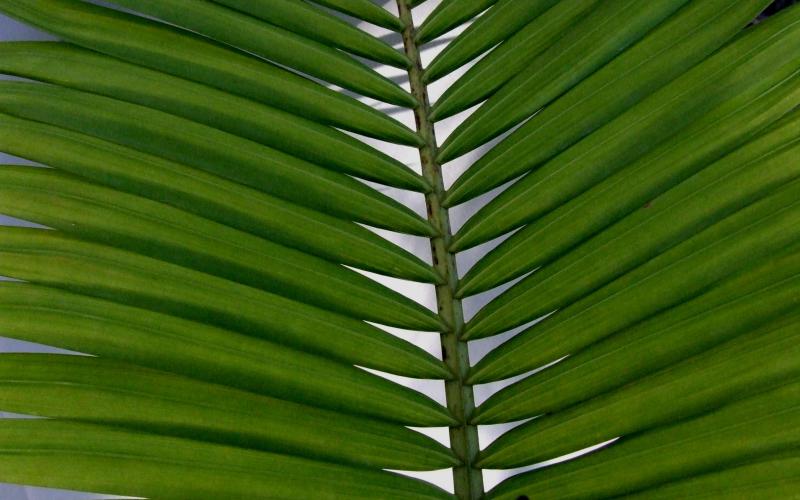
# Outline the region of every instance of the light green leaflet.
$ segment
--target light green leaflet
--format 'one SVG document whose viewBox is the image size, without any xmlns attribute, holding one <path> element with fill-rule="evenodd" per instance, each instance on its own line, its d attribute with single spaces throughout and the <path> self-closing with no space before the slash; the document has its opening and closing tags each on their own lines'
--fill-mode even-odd
<svg viewBox="0 0 800 500">
<path fill-rule="evenodd" d="M 157 432 L 160 427 L 173 428 L 176 435 L 244 448 L 272 450 L 318 459 L 347 462 L 352 465 L 388 468 L 443 468 L 457 463 L 449 450 L 430 439 L 401 427 L 302 406 L 158 372 L 96 358 L 71 356 L 29 355 L 0 355 L 0 387 L 3 393 L 5 408 L 26 414 L 107 424 Z"/>
<path fill-rule="evenodd" d="M 101 8 L 76 0 L 42 0 L 28 1 L 3 0 L 0 5 L 4 12 L 36 25 L 78 45 L 128 61 L 212 86 L 231 93 L 245 96 L 318 121 L 389 140 L 413 144 L 419 141 L 412 132 L 398 123 L 373 109 L 341 94 L 327 89 L 278 66 L 270 64 L 170 28 L 165 25 Z"/>
<path fill-rule="evenodd" d="M 103 95 L 157 109 L 214 127 L 243 137 L 327 168 L 391 184 L 392 178 L 409 180 L 424 187 L 404 165 L 333 128 L 317 124 L 313 121 L 196 83 L 130 64 L 70 45 L 46 42 L 34 43 L 4 43 L 0 47 L 0 69 L 5 73 Z M 136 78 L 137 84 L 134 88 L 126 84 L 128 77 Z"/>
<path fill-rule="evenodd" d="M 350 316 L 374 321 L 389 320 L 390 324 L 409 329 L 436 330 L 441 327 L 437 317 L 424 307 L 346 268 L 273 243 L 158 203 L 88 184 L 50 170 L 25 168 L 3 167 L 0 171 L 0 210 L 7 214 L 113 247 L 132 250 L 201 271 L 211 269 L 219 276 Z M 373 309 L 365 314 L 357 305 L 364 302 L 372 303 Z"/>
<path fill-rule="evenodd" d="M 6 332 L 20 338 L 64 348 L 235 388 L 250 392 L 351 414 L 369 415 L 391 420 L 399 418 L 387 396 L 419 398 L 417 394 L 350 366 L 243 334 L 201 323 L 52 288 L 29 284 L 3 283 L 0 287 L 0 319 Z M 411 376 L 432 378 L 446 377 L 440 364 L 417 363 L 401 373 Z"/>
<path fill-rule="evenodd" d="M 350 467 L 267 452 L 262 452 L 186 439 L 68 421 L 6 421 L 0 422 L 0 464 L 5 480 L 20 482 L 25 481 L 74 489 L 107 491 L 125 483 L 134 485 L 130 491 L 135 495 L 173 499 L 210 497 L 288 498 L 292 496 L 313 497 L 320 491 L 347 491 L 350 498 L 369 499 L 390 497 L 400 499 L 450 499 L 450 495 L 423 482 L 382 471 Z M 31 472 L 52 469 L 47 478 L 29 479 Z"/>
</svg>

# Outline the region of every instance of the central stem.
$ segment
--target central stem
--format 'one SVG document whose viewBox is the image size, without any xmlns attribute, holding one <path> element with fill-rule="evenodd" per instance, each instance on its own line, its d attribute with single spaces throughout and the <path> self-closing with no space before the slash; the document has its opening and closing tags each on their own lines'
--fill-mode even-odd
<svg viewBox="0 0 800 500">
<path fill-rule="evenodd" d="M 433 123 L 429 120 L 430 106 L 426 87 L 422 79 L 423 71 L 418 47 L 414 38 L 415 32 L 411 11 L 406 0 L 397 0 L 400 18 L 404 25 L 403 38 L 406 54 L 412 63 L 408 71 L 411 90 L 418 103 L 415 113 L 417 131 L 425 142 L 419 149 L 422 173 L 434 189 L 426 196 L 428 219 L 439 231 L 440 235 L 430 240 L 433 264 L 445 281 L 436 287 L 438 313 L 449 329 L 441 334 L 442 357 L 454 375 L 453 379 L 445 382 L 447 405 L 451 414 L 461 424 L 450 428 L 451 449 L 464 465 L 453 469 L 455 493 L 459 500 L 477 500 L 483 495 L 483 483 L 481 471 L 473 467 L 479 450 L 477 428 L 467 424 L 475 405 L 472 387 L 464 383 L 470 367 L 467 343 L 459 339 L 464 325 L 461 302 L 455 296 L 458 279 L 455 257 L 448 249 L 452 235 L 448 211 L 441 204 L 445 191 L 440 165 L 436 161 L 437 144 Z"/>
</svg>

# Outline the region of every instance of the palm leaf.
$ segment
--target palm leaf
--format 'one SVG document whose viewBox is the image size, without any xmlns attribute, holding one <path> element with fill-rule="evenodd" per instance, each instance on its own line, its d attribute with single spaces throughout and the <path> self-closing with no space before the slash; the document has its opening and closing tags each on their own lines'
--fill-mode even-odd
<svg viewBox="0 0 800 500">
<path fill-rule="evenodd" d="M 108 7 L 82 0 L 0 0 L 0 12 L 55 35 L 59 40 L 0 42 L 0 72 L 23 81 L 0 81 L 0 151 L 47 168 L 10 163 L 0 168 L 0 213 L 26 223 L 0 226 L 0 333 L 16 339 L 88 355 L 0 353 L 0 411 L 44 418 L 0 420 L 0 481 L 151 498 L 527 499 L 532 498 L 791 498 L 800 492 L 797 451 L 800 446 L 800 162 L 800 6 L 753 24 L 769 0 L 440 0 L 396 0 L 389 9 L 368 0 L 113 0 Z M 478 437 L 478 428 L 498 423 L 512 428 L 490 442 Z M 422 304 L 425 286 L 435 295 L 436 312 Z M 437 428 L 448 429 L 445 444 L 427 436 Z M 443 387 L 443 402 L 418 388 Z M 413 475 L 441 471 L 433 483 Z"/>
</svg>

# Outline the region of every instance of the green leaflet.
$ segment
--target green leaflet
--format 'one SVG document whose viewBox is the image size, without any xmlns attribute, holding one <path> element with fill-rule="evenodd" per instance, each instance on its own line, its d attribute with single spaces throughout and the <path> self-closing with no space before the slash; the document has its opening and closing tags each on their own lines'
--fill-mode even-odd
<svg viewBox="0 0 800 500">
<path fill-rule="evenodd" d="M 108 427 L 72 422 L 41 420 L 5 420 L 0 423 L 0 481 L 166 499 L 213 498 L 289 499 L 298 498 L 362 499 L 391 498 L 413 500 L 454 498 L 444 491 L 421 481 L 381 471 L 355 468 L 270 453 L 248 450 L 172 437 L 149 435 Z"/>
<path fill-rule="evenodd" d="M 299 405 L 120 363 L 82 356 L 1 354 L 0 359 L 0 389 L 4 410 L 31 415 L 121 426 L 145 433 L 169 435 L 245 448 L 302 456 L 312 459 L 372 468 L 418 469 L 445 468 L 457 463 L 450 451 L 434 441 L 404 427 Z"/>
<path fill-rule="evenodd" d="M 49 345 L 184 376 L 253 393 L 354 415 L 364 415 L 384 420 L 418 422 L 430 419 L 430 408 L 404 405 L 404 401 L 427 401 L 419 394 L 352 366 L 236 332 L 147 310 L 36 285 L 4 282 L 0 286 L 0 321 L 5 336 Z M 413 367 L 410 376 L 437 378 L 447 376 L 443 365 L 419 364 Z M 437 409 L 435 419 L 440 419 Z"/>
<path fill-rule="evenodd" d="M 752 139 L 800 102 L 800 78 L 795 76 L 758 95 L 750 101 L 750 93 L 740 95 L 724 108 L 725 113 L 716 121 L 704 120 L 703 127 L 695 127 L 692 131 L 662 145 L 624 169 L 536 221 L 519 230 L 486 255 L 467 272 L 460 282 L 459 296 L 468 296 L 493 288 L 564 255 L 570 248 L 633 211 L 640 208 L 667 190 Z M 789 117 L 766 136 L 731 157 L 740 161 L 759 156 L 759 144 L 766 142 L 766 148 L 773 148 L 800 135 L 796 125 L 797 113 L 790 113 Z"/>
<path fill-rule="evenodd" d="M 356 318 L 379 322 L 388 321 L 391 325 L 409 329 L 436 330 L 442 327 L 436 315 L 422 306 L 355 272 L 321 259 L 267 241 L 187 213 L 166 205 L 83 182 L 50 169 L 3 167 L 0 171 L 0 212 L 22 219 L 32 221 L 83 239 L 138 253 L 232 280 Z M 369 302 L 370 308 L 362 307 Z"/>
<path fill-rule="evenodd" d="M 475 163 L 451 188 L 448 198 L 452 204 L 460 203 L 534 168 L 567 148 L 705 58 L 736 34 L 767 2 L 743 2 L 727 0 L 712 0 L 705 2 L 692 2 L 635 45 L 539 112 Z M 497 78 L 514 67 L 513 54 L 501 46 L 495 63 L 492 54 L 476 65 L 476 76 Z M 570 2 L 564 2 L 551 13 L 568 8 Z M 535 43 L 542 30 L 538 29 L 530 35 Z M 558 17 L 561 23 L 569 22 Z M 584 1 L 579 7 L 586 8 Z M 475 104 L 468 100 L 465 105 Z"/>
<path fill-rule="evenodd" d="M 386 10 L 376 5 L 370 0 L 311 0 L 315 3 L 347 14 L 354 17 L 385 28 L 395 31 L 401 31 L 404 27 L 403 23 L 395 16 Z"/>
<path fill-rule="evenodd" d="M 337 130 L 291 114 L 199 84 L 127 63 L 67 44 L 47 42 L 0 42 L 0 72 L 37 80 L 107 96 L 164 111 L 238 135 L 330 169 L 378 180 L 408 178 L 408 167 L 357 140 Z M 136 81 L 135 87 L 129 84 L 130 80 Z"/>
<path fill-rule="evenodd" d="M 422 44 L 432 40 L 471 19 L 497 2 L 499 0 L 443 0 L 425 20 L 417 30 L 415 39 L 418 44 Z"/>
<path fill-rule="evenodd" d="M 780 188 L 796 189 L 800 178 L 800 162 L 796 161 L 800 146 L 800 114 L 797 114 L 789 127 L 781 128 L 778 134 L 769 135 L 705 169 L 606 230 L 562 258 L 525 278 L 484 307 L 467 325 L 469 335 L 485 336 L 517 326 L 555 309 L 566 306 L 628 271 L 644 263 Z"/>
<path fill-rule="evenodd" d="M 727 281 L 698 297 L 600 341 L 563 360 L 554 366 L 511 385 L 496 393 L 476 409 L 474 421 L 478 423 L 495 423 L 512 421 L 558 411 L 650 375 L 654 372 L 760 328 L 766 323 L 796 310 L 800 296 L 798 277 L 800 273 L 800 254 L 795 253 L 768 261 Z"/>
<path fill-rule="evenodd" d="M 73 240 L 52 231 L 6 227 L 0 229 L 0 274 L 34 283 L 65 289 L 224 327 L 338 360 L 395 373 L 411 375 L 427 364 L 427 370 L 442 370 L 442 363 L 419 348 L 363 322 L 203 273 L 108 247 Z"/>
<path fill-rule="evenodd" d="M 434 105 L 430 116 L 431 120 L 438 121 L 463 111 L 489 97 L 507 81 L 527 67 L 534 58 L 556 43 L 565 32 L 570 27 L 600 0 L 562 0 L 506 40 L 467 70 L 461 77 L 446 89 Z"/>
<path fill-rule="evenodd" d="M 0 114 L 0 150 L 60 169 L 121 191 L 160 201 L 198 215 L 332 261 L 397 277 L 435 283 L 440 279 L 430 266 L 404 250 L 356 224 L 265 195 L 260 192 L 210 174 L 124 147 L 66 130 Z"/>
<path fill-rule="evenodd" d="M 796 248 L 800 234 L 791 230 L 796 224 L 800 206 L 796 201 L 799 182 L 795 181 L 792 185 L 767 198 L 756 203 L 676 246 L 590 295 L 560 310 L 546 320 L 523 332 L 490 353 L 473 368 L 470 381 L 474 383 L 499 379 L 538 367 L 581 349 L 654 314 L 693 298 L 709 287 L 729 276 L 787 248 Z"/>
<path fill-rule="evenodd" d="M 719 471 L 711 472 L 643 491 L 633 495 L 625 496 L 629 499 L 654 499 L 717 498 L 724 497 L 734 500 L 745 500 L 756 498 L 767 500 L 782 500 L 790 497 L 800 489 L 800 459 L 795 452 L 788 452 L 774 457 L 769 457 L 761 461 Z"/>
<path fill-rule="evenodd" d="M 442 52 L 438 54 L 426 69 L 424 75 L 424 80 L 428 83 L 436 80 L 453 71 L 512 35 L 532 20 L 555 4 L 558 0 L 501 0 L 480 17 L 445 48 Z"/>
<path fill-rule="evenodd" d="M 367 223 L 382 216 L 386 218 L 420 218 L 406 207 L 358 181 L 340 173 L 330 171 L 267 147 L 212 128 L 155 110 L 95 95 L 47 85 L 4 81 L 0 87 L 0 111 L 23 118 L 42 122 L 94 136 L 206 171 L 281 198 L 348 219 Z M 409 178 L 420 179 L 416 174 L 408 171 Z"/>
<path fill-rule="evenodd" d="M 38 162 L 44 169 L 0 164 L 0 211 L 14 227 L 0 227 L 0 335 L 88 355 L 0 355 L 0 410 L 40 416 L 39 421 L 0 421 L 0 481 L 156 498 L 415 499 L 728 498 L 782 498 L 797 493 L 800 440 L 800 127 L 800 9 L 749 24 L 771 0 L 436 0 L 420 30 L 421 0 L 0 0 L 0 11 L 52 34 L 61 41 L 0 43 L 0 73 L 34 81 L 0 82 L 0 152 Z M 436 312 L 374 281 L 362 271 L 435 285 Z M 391 471 L 452 468 L 454 494 Z M 413 254 L 376 229 L 430 238 L 431 264 Z M 501 237 L 505 239 L 465 274 L 457 271 L 454 254 Z M 447 208 L 490 194 L 492 199 L 453 234 Z M 432 124 L 487 99 L 442 145 Z M 466 323 L 459 299 L 508 284 Z M 478 159 L 460 178 L 442 177 L 441 164 L 468 152 Z M 469 362 L 470 341 L 505 333 L 506 339 L 478 361 Z M 529 468 L 485 492 L 482 469 Z M 479 441 L 477 425 L 506 424 L 513 428 L 488 445 Z M 423 175 L 382 151 L 407 151 L 417 147 Z M 610 446 L 566 463 L 540 463 L 600 442 Z M 446 405 L 406 386 L 444 382 Z M 403 339 L 417 335 L 438 337 L 440 357 Z M 505 386 L 475 408 L 473 384 Z M 419 427 L 449 428 L 448 446 L 413 430 Z M 466 73 L 448 90 L 426 84 L 458 69 Z M 424 200 L 426 213 L 400 200 L 394 189 Z M 418 53 L 431 40 L 426 54 L 445 48 L 431 63 Z M 433 110 L 428 98 L 445 91 Z"/>
<path fill-rule="evenodd" d="M 78 45 L 147 67 L 206 84 L 232 93 L 241 95 L 313 120 L 383 139 L 408 144 L 419 144 L 419 138 L 404 126 L 368 106 L 279 67 L 228 49 L 158 23 L 74 0 L 1 0 L 0 11 L 43 29 Z"/>
<path fill-rule="evenodd" d="M 783 16 L 748 32 L 663 88 L 648 97 L 597 131 L 526 176 L 500 195 L 470 219 L 459 231 L 455 245 L 464 248 L 480 243 L 543 215 L 596 184 L 655 148 L 664 141 L 690 131 L 701 123 L 711 121 L 729 103 L 745 94 L 762 92 L 795 73 L 800 66 L 791 55 L 791 47 L 800 46 L 800 16 Z"/>
<path fill-rule="evenodd" d="M 300 0 L 213 0 L 216 2 L 249 14 L 303 36 L 366 58 L 401 68 L 406 68 L 411 63 L 404 54 L 378 39 L 373 37 L 337 18 Z"/>
<path fill-rule="evenodd" d="M 711 351 L 676 364 L 648 377 L 644 377 L 615 391 L 605 394 L 562 411 L 542 416 L 509 431 L 481 452 L 482 461 L 502 461 L 502 456 L 523 455 L 527 464 L 554 458 L 624 435 L 630 435 L 695 416 L 796 379 L 800 376 L 800 318 L 796 315 L 789 321 L 782 321 L 742 337 Z M 794 282 L 795 306 L 800 305 L 800 278 Z"/>
<path fill-rule="evenodd" d="M 601 3 L 550 50 L 543 53 L 530 63 L 529 67 L 510 81 L 453 131 L 441 146 L 437 158 L 440 162 L 445 163 L 462 155 L 485 143 L 529 117 L 536 111 L 596 71 L 628 47 L 634 44 L 681 8 L 689 0 L 655 0 L 643 3 L 632 0 L 608 0 Z"/>
<path fill-rule="evenodd" d="M 644 434 L 623 439 L 606 449 L 569 462 L 515 476 L 503 482 L 487 494 L 487 498 L 516 500 L 519 495 L 534 494 L 543 499 L 605 498 L 634 492 L 666 483 L 764 458 L 776 453 L 794 451 L 800 443 L 800 384 L 790 383 L 785 386 L 748 399 L 731 404 L 705 416 L 657 429 Z"/>
<path fill-rule="evenodd" d="M 413 107 L 417 104 L 412 96 L 397 85 L 360 62 L 336 49 L 252 17 L 205 0 L 113 0 L 115 4 L 155 17 L 256 55 L 367 96 L 400 106 Z"/>
</svg>

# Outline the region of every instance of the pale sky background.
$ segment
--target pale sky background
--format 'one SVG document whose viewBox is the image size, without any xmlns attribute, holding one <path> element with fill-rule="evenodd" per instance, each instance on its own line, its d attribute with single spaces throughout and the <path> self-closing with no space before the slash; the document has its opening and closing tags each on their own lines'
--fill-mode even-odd
<svg viewBox="0 0 800 500">
<path fill-rule="evenodd" d="M 95 498 L 86 494 L 20 486 L 0 484 L 0 500 L 65 500 Z M 433 309 L 435 305 L 435 294 L 432 286 L 381 277 L 373 274 L 368 274 L 376 279 Z M 53 39 L 47 35 L 0 15 L 0 41 Z M 363 139 L 386 153 L 419 170 L 419 160 L 416 149 Z M 430 253 L 427 239 L 377 231 L 382 235 L 429 261 Z M 439 341 L 437 334 L 386 329 L 440 356 Z M 415 388 L 444 403 L 444 387 L 442 381 L 425 381 L 387 377 L 405 385 Z M 486 147 L 458 159 L 443 168 L 447 186 L 469 165 L 485 151 Z M 494 192 L 450 211 L 454 231 L 488 199 L 493 196 Z M 473 363 L 500 342 L 529 325 L 525 325 L 505 334 L 469 344 Z M 54 349 L 2 337 L 0 330 L 0 352 L 40 352 Z M 424 215 L 424 200 L 422 195 L 388 188 L 380 189 Z M 499 239 L 458 255 L 458 264 L 462 275 L 478 258 L 498 243 Z M 452 37 L 463 31 L 463 26 L 424 47 L 422 52 L 423 64 L 427 65 Z M 387 112 L 414 129 L 413 115 L 410 111 L 383 104 L 366 98 L 361 100 Z M 396 47 L 402 48 L 400 35 L 365 23 L 357 23 L 359 27 L 385 40 Z M 471 111 L 467 111 L 435 125 L 440 145 L 447 136 Z M 478 308 L 508 286 L 465 300 L 465 317 L 470 318 Z M 449 470 L 414 475 L 432 482 L 452 492 L 452 478 Z M 513 425 L 483 426 L 479 429 L 482 448 Z M 453 80 L 466 71 L 466 67 L 434 83 L 429 89 L 431 100 L 435 101 Z M 476 387 L 477 404 L 493 393 L 521 376 L 508 381 Z M 440 0 L 429 0 L 413 10 L 415 25 L 419 25 Z M 406 74 L 401 70 L 382 66 L 375 69 L 407 87 Z M 484 471 L 487 490 L 508 475 L 510 471 Z M 448 441 L 447 429 L 427 429 L 426 433 L 445 443 Z M 0 163 L 20 163 L 19 159 L 0 153 Z M 0 224 L 26 224 L 0 214 Z M 396 13 L 396 3 L 392 0 L 384 2 L 389 10 Z M 10 417 L 14 415 L 0 412 L 0 416 Z"/>
</svg>

